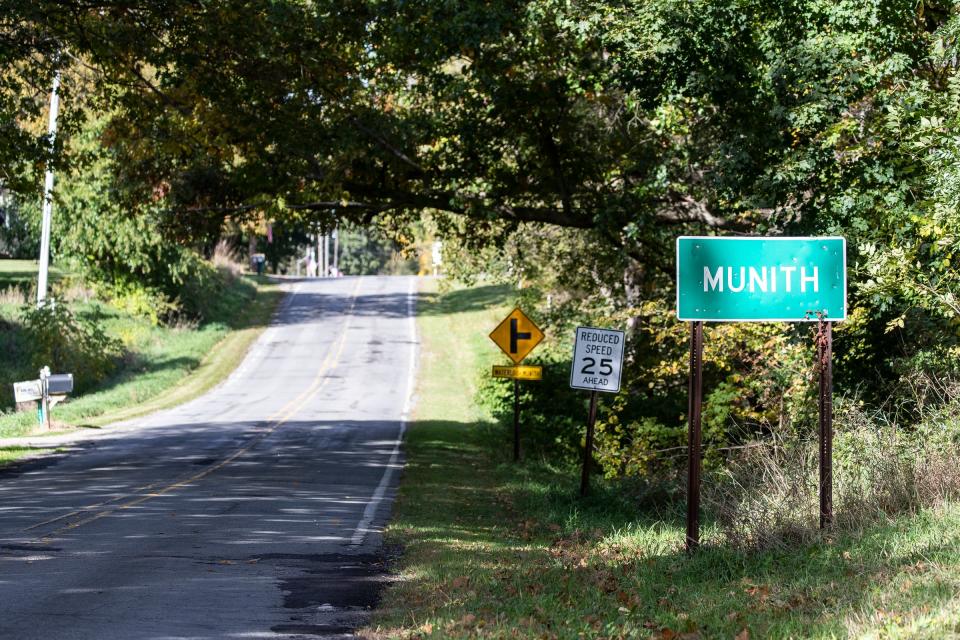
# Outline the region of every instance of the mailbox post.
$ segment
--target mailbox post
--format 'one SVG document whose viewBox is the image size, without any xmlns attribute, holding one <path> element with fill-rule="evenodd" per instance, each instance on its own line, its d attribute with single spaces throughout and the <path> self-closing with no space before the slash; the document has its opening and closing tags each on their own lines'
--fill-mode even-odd
<svg viewBox="0 0 960 640">
<path fill-rule="evenodd" d="M 51 374 L 49 367 L 43 367 L 40 371 L 40 382 L 42 394 L 41 403 L 41 411 L 43 415 L 43 420 L 48 430 L 52 428 L 50 412 L 51 407 L 57 404 L 66 398 L 66 395 L 73 391 L 73 375 L 69 373 L 65 374 Z"/>
<path fill-rule="evenodd" d="M 49 431 L 51 429 L 50 406 L 47 380 L 50 375 L 50 368 L 45 366 L 39 372 L 40 377 L 42 394 L 43 394 L 41 401 L 41 412 L 43 417 L 43 421 Z"/>
</svg>

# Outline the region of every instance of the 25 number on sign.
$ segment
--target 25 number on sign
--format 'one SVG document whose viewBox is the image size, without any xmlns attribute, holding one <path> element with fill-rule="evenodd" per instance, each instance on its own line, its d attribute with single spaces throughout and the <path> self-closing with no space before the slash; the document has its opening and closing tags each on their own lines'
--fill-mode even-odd
<svg viewBox="0 0 960 640">
<path fill-rule="evenodd" d="M 597 364 L 595 358 L 587 356 L 583 359 L 584 364 L 580 371 L 580 373 L 587 375 L 594 375 L 598 372 L 594 368 Z M 610 376 L 613 372 L 613 360 L 611 359 L 605 358 L 600 360 L 600 369 L 599 374 L 605 376 Z"/>
</svg>

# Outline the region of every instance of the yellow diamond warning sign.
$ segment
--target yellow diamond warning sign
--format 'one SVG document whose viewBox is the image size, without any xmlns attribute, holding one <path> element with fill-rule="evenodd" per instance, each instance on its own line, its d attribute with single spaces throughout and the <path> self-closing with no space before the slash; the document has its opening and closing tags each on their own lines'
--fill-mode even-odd
<svg viewBox="0 0 960 640">
<path fill-rule="evenodd" d="M 519 364 L 544 338 L 544 333 L 517 307 L 490 333 L 490 338 L 512 359 L 515 364 Z"/>
</svg>

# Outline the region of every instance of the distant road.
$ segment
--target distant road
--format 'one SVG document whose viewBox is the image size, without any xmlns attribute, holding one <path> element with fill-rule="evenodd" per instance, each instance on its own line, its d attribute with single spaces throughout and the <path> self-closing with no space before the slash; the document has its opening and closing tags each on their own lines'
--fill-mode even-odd
<svg viewBox="0 0 960 640">
<path fill-rule="evenodd" d="M 80 451 L 0 475 L 0 638 L 36 639 L 313 638 L 343 634 L 363 621 L 383 579 L 380 530 L 388 516 L 402 462 L 399 444 L 411 396 L 417 349 L 414 319 L 415 278 L 367 277 L 295 281 L 274 325 L 265 331 L 238 370 L 224 383 L 199 399 L 82 443 Z"/>
</svg>

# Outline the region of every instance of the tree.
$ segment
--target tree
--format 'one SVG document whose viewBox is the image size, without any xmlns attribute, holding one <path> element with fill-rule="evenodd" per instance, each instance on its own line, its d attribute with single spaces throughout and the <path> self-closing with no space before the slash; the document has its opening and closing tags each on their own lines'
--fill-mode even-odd
<svg viewBox="0 0 960 640">
<path fill-rule="evenodd" d="M 161 3 L 92 3 L 68 11 L 58 2 L 41 2 L 19 14 L 101 75 L 99 98 L 118 107 L 111 139 L 126 155 L 124 178 L 142 197 L 161 189 L 182 224 L 199 231 L 226 214 L 274 204 L 287 212 L 330 209 L 363 216 L 387 210 L 434 209 L 472 216 L 600 229 L 618 241 L 638 235 L 638 229 L 688 222 L 707 227 L 758 221 L 783 225 L 794 186 L 770 171 L 798 142 L 805 143 L 922 54 L 926 22 L 917 18 L 913 3 L 849 2 L 828 6 L 806 1 L 775 4 L 737 1 L 567 2 L 548 0 L 447 5 L 430 2 L 263 2 L 233 0 L 209 6 L 171 0 Z"/>
<path fill-rule="evenodd" d="M 956 9 L 945 3 L 874 0 L 760 2 L 755 0 L 611 0 L 494 2 L 233 0 L 203 5 L 179 0 L 156 3 L 96 2 L 73 6 L 44 1 L 10 7 L 7 32 L 37 34 L 29 51 L 10 49 L 6 61 L 39 55 L 47 61 L 30 76 L 45 81 L 54 51 L 91 76 L 89 100 L 112 114 L 103 139 L 116 157 L 114 188 L 131 207 L 154 202 L 165 229 L 185 241 L 210 244 L 226 220 L 261 214 L 293 224 L 337 218 L 367 224 L 376 216 L 413 217 L 426 210 L 467 218 L 461 230 L 482 242 L 534 222 L 587 230 L 592 240 L 618 249 L 603 258 L 625 277 L 623 296 L 663 297 L 672 285 L 672 239 L 686 232 L 843 233 L 850 235 L 854 267 L 873 274 L 855 292 L 855 305 L 865 305 L 860 335 L 880 344 L 903 303 L 929 317 L 952 309 L 955 190 L 950 187 L 956 149 L 944 130 L 956 118 Z"/>
</svg>

